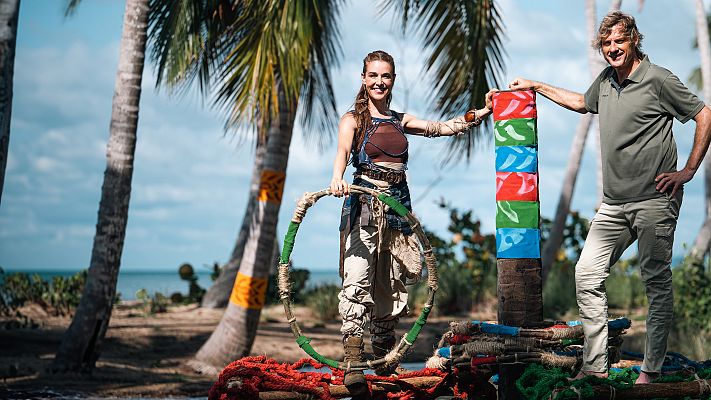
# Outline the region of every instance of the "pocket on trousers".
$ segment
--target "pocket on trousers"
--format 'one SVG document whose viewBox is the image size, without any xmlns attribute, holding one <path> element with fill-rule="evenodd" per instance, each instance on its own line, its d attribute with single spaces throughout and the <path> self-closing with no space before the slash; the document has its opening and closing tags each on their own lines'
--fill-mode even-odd
<svg viewBox="0 0 711 400">
<path fill-rule="evenodd" d="M 652 259 L 655 260 L 669 262 L 671 261 L 672 250 L 674 230 L 674 226 L 670 224 L 657 224 L 655 227 L 655 237 L 654 248 L 652 252 Z"/>
</svg>

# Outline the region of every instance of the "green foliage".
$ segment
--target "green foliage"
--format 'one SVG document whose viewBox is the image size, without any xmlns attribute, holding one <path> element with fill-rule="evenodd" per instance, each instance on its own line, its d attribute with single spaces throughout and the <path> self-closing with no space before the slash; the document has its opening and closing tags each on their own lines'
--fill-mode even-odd
<svg viewBox="0 0 711 400">
<path fill-rule="evenodd" d="M 217 262 L 214 262 L 212 266 L 212 270 L 210 274 L 211 281 L 213 282 L 217 280 L 221 272 L 223 267 Z"/>
<path fill-rule="evenodd" d="M 575 262 L 567 258 L 562 261 L 556 261 L 552 266 L 543 289 L 543 310 L 544 318 L 560 319 L 572 310 L 577 310 L 577 304 L 574 280 L 575 266 Z"/>
<path fill-rule="evenodd" d="M 576 211 L 572 211 L 568 216 L 563 233 L 563 242 L 555 260 L 552 265 L 543 289 L 543 313 L 546 318 L 560 319 L 569 312 L 577 309 L 574 273 L 575 264 L 579 257 L 589 230 L 590 222 Z M 549 218 L 541 217 L 540 223 L 541 229 L 541 238 L 543 245 L 549 238 L 552 222 Z"/>
<path fill-rule="evenodd" d="M 676 308 L 675 312 L 678 324 L 680 328 L 707 332 L 711 332 L 711 274 L 704 264 L 698 260 L 687 257 L 682 264 L 676 267 L 674 271 L 675 300 Z"/>
<path fill-rule="evenodd" d="M 0 311 L 6 313 L 27 303 L 35 303 L 56 315 L 65 315 L 74 310 L 79 303 L 87 277 L 87 271 L 83 270 L 69 277 L 54 276 L 51 282 L 44 280 L 39 274 L 14 273 L 6 274 L 0 270 L 0 307 Z"/>
<path fill-rule="evenodd" d="M 627 259 L 618 261 L 611 269 L 610 274 L 606 281 L 606 285 L 609 308 L 626 310 L 630 314 L 633 309 L 648 305 L 639 267 L 639 261 L 636 255 Z"/>
<path fill-rule="evenodd" d="M 450 221 L 448 229 L 452 234 L 451 239 L 447 240 L 426 229 L 426 233 L 433 248 L 438 262 L 438 290 L 436 294 L 434 311 L 440 314 L 455 315 L 469 312 L 473 304 L 482 302 L 485 298 L 495 296 L 496 288 L 495 236 L 491 234 L 484 235 L 481 231 L 481 224 L 480 220 L 474 220 L 472 211 L 461 212 L 441 200 L 439 206 L 449 211 Z M 415 298 L 421 299 L 426 293 L 425 283 L 420 283 L 411 290 L 413 301 L 410 307 L 420 304 L 414 302 Z"/>
<path fill-rule="evenodd" d="M 290 271 L 290 279 L 292 283 L 292 303 L 304 304 L 306 292 L 305 294 L 306 285 L 310 275 L 309 271 L 305 269 L 291 268 Z M 277 277 L 276 275 L 271 275 L 269 279 L 266 296 L 266 304 L 276 304 L 281 302 L 279 295 Z"/>
<path fill-rule="evenodd" d="M 187 297 L 180 296 L 181 298 L 181 303 L 199 303 L 206 292 L 206 290 L 198 285 L 198 278 L 194 271 L 192 265 L 188 263 L 181 264 L 178 269 L 178 273 L 181 279 L 187 281 L 189 284 L 189 291 Z M 179 299 L 175 292 L 170 298 L 173 299 Z"/>
<path fill-rule="evenodd" d="M 338 295 L 341 289 L 339 285 L 331 284 L 324 284 L 307 291 L 305 295 L 305 303 L 319 320 L 323 322 L 333 321 L 339 314 L 338 306 L 339 302 Z"/>
<path fill-rule="evenodd" d="M 154 292 L 152 296 L 145 288 L 141 288 L 143 289 L 138 290 L 135 295 L 137 299 L 141 301 L 144 315 L 151 315 L 157 313 L 162 313 L 167 311 L 167 308 L 171 300 L 160 292 Z"/>
</svg>

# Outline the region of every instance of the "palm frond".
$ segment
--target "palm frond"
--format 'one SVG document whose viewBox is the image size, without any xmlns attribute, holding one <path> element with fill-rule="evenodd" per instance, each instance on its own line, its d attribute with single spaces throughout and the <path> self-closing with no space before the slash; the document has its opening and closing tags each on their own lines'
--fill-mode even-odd
<svg viewBox="0 0 711 400">
<path fill-rule="evenodd" d="M 401 19 L 403 24 L 422 37 L 425 54 L 425 72 L 432 74 L 433 87 L 431 102 L 435 105 L 441 118 L 463 113 L 472 108 L 481 108 L 484 104 L 484 96 L 489 88 L 499 86 L 499 78 L 504 72 L 504 53 L 502 41 L 504 28 L 501 16 L 493 0 L 381 0 L 381 6 L 386 9 L 393 9 Z M 468 161 L 489 127 L 486 122 L 469 135 L 457 136 L 451 140 L 443 158 L 444 165 L 451 160 L 461 159 L 452 155 L 464 153 Z"/>
<path fill-rule="evenodd" d="M 81 1 L 82 0 L 65 0 L 66 3 L 64 16 L 66 17 L 64 18 L 71 16 L 75 14 Z"/>
<path fill-rule="evenodd" d="M 278 88 L 286 95 L 287 105 L 293 111 L 301 104 L 301 120 L 314 135 L 323 138 L 322 132 L 332 131 L 337 122 L 334 92 L 331 86 L 330 68 L 337 65 L 340 56 L 339 33 L 335 23 L 342 0 L 199 0 L 151 0 L 150 32 L 153 58 L 157 64 L 158 85 L 164 83 L 171 87 L 187 88 L 197 80 L 203 94 L 211 94 L 214 106 L 226 113 L 226 129 L 254 127 L 258 121 L 266 126 L 279 113 Z"/>
</svg>

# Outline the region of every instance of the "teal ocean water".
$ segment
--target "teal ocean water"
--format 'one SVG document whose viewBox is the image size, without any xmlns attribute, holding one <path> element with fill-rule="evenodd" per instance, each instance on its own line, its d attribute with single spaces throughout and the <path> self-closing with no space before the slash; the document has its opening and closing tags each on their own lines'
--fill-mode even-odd
<svg viewBox="0 0 711 400">
<path fill-rule="evenodd" d="M 177 271 L 163 271 L 147 270 L 145 271 L 120 271 L 117 285 L 117 292 L 121 294 L 121 299 L 126 300 L 132 300 L 136 298 L 135 293 L 144 288 L 151 294 L 158 292 L 167 295 L 177 292 L 187 294 L 188 290 L 188 282 L 181 280 Z M 310 287 L 329 283 L 340 284 L 340 279 L 337 271 L 311 271 L 307 286 Z M 54 276 L 62 276 L 67 277 L 76 273 L 78 271 L 70 270 L 10 270 L 5 273 L 20 272 L 31 274 L 38 274 L 46 280 L 50 280 Z M 209 272 L 197 271 L 199 285 L 204 288 L 208 288 L 212 283 Z"/>
</svg>

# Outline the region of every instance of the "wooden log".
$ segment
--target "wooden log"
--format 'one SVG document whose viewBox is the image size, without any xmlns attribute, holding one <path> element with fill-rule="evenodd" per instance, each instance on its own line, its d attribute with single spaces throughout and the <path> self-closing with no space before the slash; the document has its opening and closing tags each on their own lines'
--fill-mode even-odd
<svg viewBox="0 0 711 400">
<path fill-rule="evenodd" d="M 593 399 L 641 399 L 664 398 L 682 398 L 686 397 L 699 398 L 703 396 L 711 394 L 711 380 L 703 380 L 684 382 L 640 384 L 627 389 L 614 390 L 614 397 L 612 388 L 608 386 L 594 386 L 594 392 L 595 394 Z"/>
<path fill-rule="evenodd" d="M 259 392 L 259 400 L 301 400 L 314 398 L 310 395 L 296 392 L 276 391 L 271 391 L 267 392 Z M 415 377 L 411 378 L 403 378 L 402 381 L 419 389 L 429 389 L 435 387 L 443 379 L 440 377 Z M 396 392 L 405 389 L 396 383 L 398 382 L 387 382 L 381 381 L 379 382 L 372 382 L 372 391 L 373 395 Z M 332 397 L 337 398 L 345 398 L 351 396 L 347 389 L 344 385 L 330 385 L 329 390 Z"/>
</svg>

